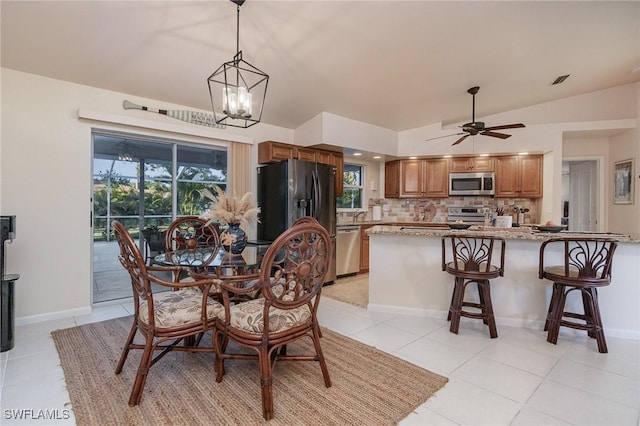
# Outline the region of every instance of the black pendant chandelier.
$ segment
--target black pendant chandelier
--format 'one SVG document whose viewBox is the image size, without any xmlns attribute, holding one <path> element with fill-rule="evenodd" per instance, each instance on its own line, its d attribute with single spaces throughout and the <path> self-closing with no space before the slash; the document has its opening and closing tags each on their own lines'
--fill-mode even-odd
<svg viewBox="0 0 640 426">
<path fill-rule="evenodd" d="M 213 112 L 217 123 L 234 127 L 247 128 L 260 122 L 267 90 L 269 76 L 257 68 L 242 59 L 242 52 L 239 48 L 239 34 L 240 8 L 246 0 L 229 0 L 237 5 L 237 39 L 236 54 L 231 61 L 223 63 L 215 72 L 208 77 L 208 83 Z"/>
</svg>

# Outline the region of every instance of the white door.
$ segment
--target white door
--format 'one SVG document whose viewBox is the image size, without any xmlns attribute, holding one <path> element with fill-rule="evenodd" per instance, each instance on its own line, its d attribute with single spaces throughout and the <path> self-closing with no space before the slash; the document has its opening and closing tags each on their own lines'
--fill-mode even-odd
<svg viewBox="0 0 640 426">
<path fill-rule="evenodd" d="M 574 231 L 597 231 L 598 227 L 597 219 L 598 209 L 597 184 L 597 161 L 580 161 L 578 162 L 570 162 L 570 192 L 569 215 L 569 230 Z"/>
</svg>

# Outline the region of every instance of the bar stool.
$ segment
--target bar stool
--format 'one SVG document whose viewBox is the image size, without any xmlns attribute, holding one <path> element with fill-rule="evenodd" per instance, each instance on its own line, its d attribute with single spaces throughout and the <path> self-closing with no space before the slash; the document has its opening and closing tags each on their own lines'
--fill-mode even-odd
<svg viewBox="0 0 640 426">
<path fill-rule="evenodd" d="M 602 238 L 553 238 L 543 242 L 540 248 L 539 278 L 553 281 L 553 289 L 544 329 L 548 332 L 547 341 L 556 345 L 560 326 L 587 331 L 589 337 L 596 339 L 599 353 L 608 353 L 599 307 L 597 288 L 610 285 L 613 255 L 617 246 L 617 240 Z M 568 294 L 575 290 L 582 294 L 583 314 L 565 311 L 565 305 Z M 562 265 L 545 267 L 545 250 L 553 248 L 563 250 L 564 261 Z M 565 318 L 576 319 L 584 322 L 576 322 Z M 551 253 L 547 253 L 547 257 L 551 257 Z"/>
<path fill-rule="evenodd" d="M 458 334 L 461 316 L 478 319 L 482 319 L 484 324 L 488 325 L 491 338 L 497 338 L 497 330 L 492 305 L 490 291 L 490 280 L 504 275 L 505 240 L 501 238 L 493 237 L 484 237 L 462 234 L 450 234 L 442 236 L 442 270 L 454 276 L 454 288 L 447 320 L 451 322 L 450 329 L 452 333 Z M 466 286 L 471 283 L 476 283 L 479 295 L 479 303 L 464 301 Z M 497 267 L 491 263 L 497 249 L 500 244 L 500 263 Z M 480 310 L 480 312 L 474 312 L 463 310 L 464 307 L 472 307 Z"/>
</svg>

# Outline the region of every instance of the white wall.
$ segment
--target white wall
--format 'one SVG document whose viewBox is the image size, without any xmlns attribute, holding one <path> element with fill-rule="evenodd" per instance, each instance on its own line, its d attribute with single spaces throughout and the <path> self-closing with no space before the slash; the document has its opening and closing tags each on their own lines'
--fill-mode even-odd
<svg viewBox="0 0 640 426">
<path fill-rule="evenodd" d="M 20 279 L 16 284 L 15 315 L 24 321 L 37 320 L 39 316 L 54 313 L 61 315 L 86 311 L 90 305 L 91 271 L 91 244 L 90 220 L 92 185 L 91 127 L 96 127 L 149 135 L 169 137 L 206 144 L 226 144 L 221 138 L 259 141 L 269 139 L 292 142 L 293 130 L 260 124 L 248 129 L 230 128 L 226 130 L 211 129 L 182 122 L 159 114 L 122 108 L 122 101 L 126 99 L 149 106 L 171 109 L 182 109 L 178 106 L 33 75 L 2 68 L 1 184 L 1 214 L 17 216 L 17 238 L 7 249 L 8 271 L 20 273 Z M 146 127 L 150 123 L 172 126 L 179 131 L 210 131 L 212 137 L 193 136 L 183 133 L 162 132 L 142 127 L 126 127 L 115 124 L 79 119 L 78 108 L 91 111 L 98 111 L 112 117 L 135 118 Z"/>
<path fill-rule="evenodd" d="M 633 130 L 612 138 L 610 146 L 609 159 L 607 174 L 607 201 L 609 205 L 609 230 L 613 232 L 628 233 L 640 233 L 640 133 L 637 128 Z M 625 159 L 634 159 L 634 173 L 632 178 L 634 182 L 634 204 L 623 205 L 619 204 L 613 204 L 613 177 L 614 163 Z"/>
<path fill-rule="evenodd" d="M 304 133 L 305 138 L 299 137 L 297 128 L 296 130 L 296 140 L 299 144 L 308 145 L 320 143 L 369 151 L 390 155 L 395 155 L 397 150 L 397 140 L 398 136 L 397 132 L 377 126 L 324 112 L 320 114 L 321 118 L 320 135 L 315 135 L 309 134 L 310 130 L 318 131 L 318 116 L 310 120 L 311 124 L 306 123 L 299 127 L 300 131 Z M 314 142 L 307 142 L 309 140 Z"/>
</svg>

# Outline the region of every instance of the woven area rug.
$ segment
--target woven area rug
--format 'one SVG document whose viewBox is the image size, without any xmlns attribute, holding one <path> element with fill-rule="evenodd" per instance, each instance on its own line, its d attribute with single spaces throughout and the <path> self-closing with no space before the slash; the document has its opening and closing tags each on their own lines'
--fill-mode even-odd
<svg viewBox="0 0 640 426">
<path fill-rule="evenodd" d="M 367 308 L 368 303 L 369 283 L 368 274 L 361 274 L 353 276 L 337 279 L 333 284 L 324 286 L 322 290 L 322 295 L 337 300 L 365 308 Z"/>
<path fill-rule="evenodd" d="M 142 351 L 131 351 L 122 373 L 116 377 L 114 370 L 133 318 L 127 317 L 52 332 L 60 358 L 76 419 L 78 425 L 243 425 L 266 424 L 262 417 L 260 385 L 257 362 L 236 360 L 226 362 L 226 373 L 221 383 L 216 383 L 213 368 L 213 354 L 171 352 L 151 368 L 140 405 L 130 408 L 127 402 Z M 323 328 L 322 346 L 333 384 L 332 388 L 325 388 L 318 362 L 283 362 L 276 365 L 273 380 L 275 417 L 268 425 L 339 425 L 358 424 L 375 425 L 396 424 L 446 384 L 448 379 Z M 311 339 L 303 339 L 287 347 L 290 354 L 312 348 Z M 210 337 L 205 337 L 202 344 L 210 344 Z"/>
</svg>

